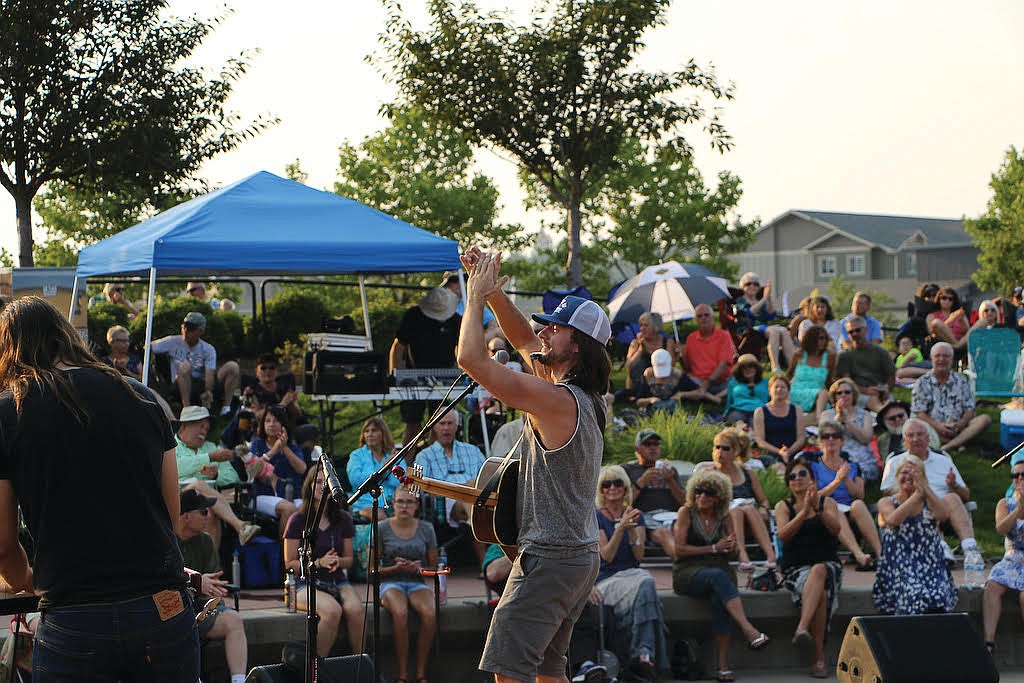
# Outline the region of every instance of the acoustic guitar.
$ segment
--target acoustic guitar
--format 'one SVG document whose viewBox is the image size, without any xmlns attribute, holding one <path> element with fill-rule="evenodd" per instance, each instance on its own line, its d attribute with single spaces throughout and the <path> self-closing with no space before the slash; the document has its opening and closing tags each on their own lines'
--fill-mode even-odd
<svg viewBox="0 0 1024 683">
<path fill-rule="evenodd" d="M 460 484 L 455 484 L 423 476 L 422 466 L 414 464 L 408 473 L 400 466 L 395 466 L 392 471 L 402 484 L 407 486 L 413 494 L 423 491 L 469 504 L 472 510 L 471 525 L 474 536 L 481 543 L 497 543 L 509 559 L 514 561 L 517 553 L 518 526 L 516 520 L 516 505 L 519 459 L 492 457 L 485 460 L 476 478 L 477 487 Z M 495 474 L 498 478 L 498 484 L 483 502 L 479 501 L 484 488 Z"/>
</svg>

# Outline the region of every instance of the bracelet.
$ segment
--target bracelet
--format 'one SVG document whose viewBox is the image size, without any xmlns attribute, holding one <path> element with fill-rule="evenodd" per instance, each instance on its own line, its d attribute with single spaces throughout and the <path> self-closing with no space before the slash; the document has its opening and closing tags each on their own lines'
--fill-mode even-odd
<svg viewBox="0 0 1024 683">
<path fill-rule="evenodd" d="M 717 550 L 716 543 L 711 544 L 712 554 L 717 554 Z"/>
</svg>

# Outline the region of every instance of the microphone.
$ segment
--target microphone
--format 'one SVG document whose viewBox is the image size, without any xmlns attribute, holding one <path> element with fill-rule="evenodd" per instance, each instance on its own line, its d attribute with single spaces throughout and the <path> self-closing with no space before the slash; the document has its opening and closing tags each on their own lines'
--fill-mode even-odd
<svg viewBox="0 0 1024 683">
<path fill-rule="evenodd" d="M 507 351 L 503 349 L 499 349 L 493 354 L 492 359 L 502 366 L 508 363 L 510 359 L 510 355 Z"/>
<path fill-rule="evenodd" d="M 347 502 L 347 497 L 342 487 L 335 468 L 329 457 L 322 455 L 319 460 L 322 465 L 330 497 L 338 504 L 343 505 Z"/>
</svg>

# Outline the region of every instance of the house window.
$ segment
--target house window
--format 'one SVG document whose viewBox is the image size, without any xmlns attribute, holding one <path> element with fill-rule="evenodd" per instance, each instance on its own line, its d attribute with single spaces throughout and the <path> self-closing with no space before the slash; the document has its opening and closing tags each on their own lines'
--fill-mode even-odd
<svg viewBox="0 0 1024 683">
<path fill-rule="evenodd" d="M 847 274 L 851 276 L 863 276 L 866 274 L 865 259 L 864 255 L 849 255 L 847 261 Z"/>
<path fill-rule="evenodd" d="M 911 252 L 904 255 L 904 275 L 909 276 L 917 276 L 916 252 Z"/>
<path fill-rule="evenodd" d="M 835 275 L 837 270 L 836 257 L 834 256 L 820 256 L 818 259 L 818 276 L 830 277 Z"/>
</svg>

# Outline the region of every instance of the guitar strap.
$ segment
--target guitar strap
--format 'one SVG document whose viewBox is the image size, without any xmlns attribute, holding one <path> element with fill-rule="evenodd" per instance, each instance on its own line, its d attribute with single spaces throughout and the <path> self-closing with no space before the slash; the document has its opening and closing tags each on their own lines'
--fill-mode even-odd
<svg viewBox="0 0 1024 683">
<path fill-rule="evenodd" d="M 497 489 L 506 466 L 518 449 L 525 435 L 525 420 L 527 419 L 524 415 L 524 428 L 517 439 L 504 458 L 501 463 L 495 470 L 486 484 L 482 487 L 477 499 L 475 505 L 479 507 L 483 507 L 491 494 Z"/>
</svg>

